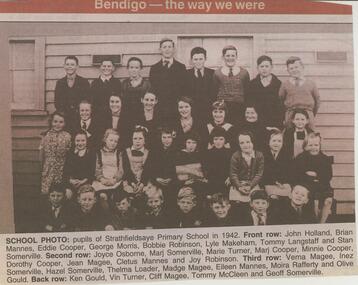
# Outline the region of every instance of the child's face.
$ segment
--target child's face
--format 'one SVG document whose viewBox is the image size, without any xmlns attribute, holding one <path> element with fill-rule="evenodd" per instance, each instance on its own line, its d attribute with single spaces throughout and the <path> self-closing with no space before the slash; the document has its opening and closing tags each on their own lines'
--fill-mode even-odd
<svg viewBox="0 0 358 285">
<path fill-rule="evenodd" d="M 169 148 L 172 144 L 173 142 L 173 138 L 172 134 L 164 133 L 162 133 L 161 137 L 161 141 L 163 145 L 165 148 Z"/>
<path fill-rule="evenodd" d="M 169 41 L 167 41 L 162 43 L 159 50 L 160 50 L 162 56 L 165 58 L 169 59 L 173 57 L 174 55 L 175 50 L 173 42 Z"/>
<path fill-rule="evenodd" d="M 136 78 L 140 76 L 141 68 L 142 70 L 140 62 L 136 60 L 133 60 L 129 62 L 128 67 L 128 72 L 130 77 L 132 78 Z"/>
<path fill-rule="evenodd" d="M 100 68 L 102 75 L 107 76 L 111 76 L 113 73 L 115 69 L 113 63 L 110 61 L 103 61 L 100 67 Z"/>
<path fill-rule="evenodd" d="M 225 118 L 225 111 L 221 109 L 215 109 L 212 111 L 212 115 L 215 123 L 218 124 L 222 124 L 224 122 Z"/>
<path fill-rule="evenodd" d="M 205 55 L 202 53 L 198 54 L 194 54 L 192 58 L 192 62 L 195 68 L 199 69 L 203 69 L 204 67 L 204 66 L 206 59 Z"/>
<path fill-rule="evenodd" d="M 306 124 L 308 123 L 308 121 L 305 115 L 303 114 L 298 113 L 294 115 L 293 121 L 292 121 L 296 128 L 301 130 L 305 128 Z"/>
<path fill-rule="evenodd" d="M 237 52 L 234 50 L 227 50 L 224 56 L 223 55 L 224 62 L 227 67 L 234 67 L 236 64 L 238 57 Z"/>
<path fill-rule="evenodd" d="M 191 139 L 187 139 L 186 142 L 186 151 L 190 153 L 191 152 L 195 152 L 197 146 L 197 142 L 196 141 Z"/>
<path fill-rule="evenodd" d="M 279 152 L 281 149 L 283 145 L 283 139 L 282 135 L 272 135 L 269 142 L 269 146 L 271 150 L 271 151 L 275 152 Z"/>
<path fill-rule="evenodd" d="M 288 65 L 287 69 L 290 76 L 296 78 L 301 78 L 303 75 L 303 71 L 304 69 L 302 63 L 300 61 L 296 61 L 293 63 Z"/>
<path fill-rule="evenodd" d="M 215 148 L 220 149 L 224 147 L 225 143 L 225 138 L 223 137 L 214 137 L 213 140 L 213 144 Z"/>
<path fill-rule="evenodd" d="M 92 209 L 96 202 L 95 193 L 91 192 L 84 192 L 86 193 L 81 193 L 79 197 L 78 198 L 78 202 L 82 211 L 84 212 L 88 212 Z"/>
<path fill-rule="evenodd" d="M 265 61 L 261 62 L 258 66 L 258 72 L 262 77 L 266 77 L 270 75 L 272 71 L 273 66 L 272 65 L 270 62 L 271 61 Z"/>
<path fill-rule="evenodd" d="M 64 64 L 64 68 L 67 76 L 68 75 L 70 76 L 75 74 L 78 68 L 78 66 L 75 60 L 71 59 L 67 59 Z"/>
<path fill-rule="evenodd" d="M 263 199 L 256 199 L 251 202 L 250 203 L 251 208 L 258 214 L 262 214 L 266 213 L 267 210 L 269 205 L 268 201 Z"/>
<path fill-rule="evenodd" d="M 217 218 L 222 219 L 226 217 L 231 206 L 229 202 L 225 201 L 223 204 L 219 203 L 214 203 L 211 205 L 211 209 L 212 209 Z"/>
<path fill-rule="evenodd" d="M 239 140 L 239 144 L 241 151 L 245 153 L 250 154 L 253 152 L 253 144 L 249 135 L 239 135 L 238 140 Z"/>
<path fill-rule="evenodd" d="M 153 110 L 153 109 L 158 102 L 156 96 L 154 94 L 148 93 L 144 95 L 144 96 L 141 100 L 141 101 L 143 105 L 145 110 Z"/>
<path fill-rule="evenodd" d="M 61 205 L 64 198 L 64 193 L 60 192 L 52 191 L 54 192 L 49 193 L 49 200 L 52 206 L 57 207 Z"/>
<path fill-rule="evenodd" d="M 109 102 L 109 104 L 111 112 L 115 114 L 120 113 L 121 109 L 121 99 L 119 97 L 115 96 L 111 96 Z"/>
<path fill-rule="evenodd" d="M 65 125 L 65 121 L 64 118 L 58 115 L 55 115 L 52 120 L 52 129 L 55 131 L 61 131 L 63 130 Z"/>
<path fill-rule="evenodd" d="M 105 142 L 105 144 L 108 150 L 113 151 L 117 148 L 118 143 L 119 139 L 119 136 L 115 134 L 109 134 L 106 139 Z"/>
<path fill-rule="evenodd" d="M 153 195 L 155 196 L 148 197 L 147 204 L 147 205 L 152 211 L 156 211 L 155 212 L 160 210 L 163 203 L 163 201 L 160 195 Z"/>
<path fill-rule="evenodd" d="M 252 123 L 257 121 L 258 119 L 258 115 L 255 109 L 256 108 L 251 107 L 247 107 L 245 111 L 245 117 L 246 121 Z"/>
<path fill-rule="evenodd" d="M 188 213 L 194 208 L 196 204 L 193 200 L 192 198 L 188 197 L 184 197 L 177 201 L 179 207 L 182 212 L 186 214 Z"/>
<path fill-rule="evenodd" d="M 127 212 L 131 205 L 127 198 L 124 199 L 120 201 L 115 203 L 116 207 L 119 210 L 117 211 L 123 212 Z"/>
<path fill-rule="evenodd" d="M 306 151 L 310 151 L 308 152 L 312 155 L 318 155 L 320 151 L 320 139 L 319 137 L 315 137 L 313 138 L 309 138 L 307 142 L 307 144 L 305 148 Z"/>
<path fill-rule="evenodd" d="M 293 189 L 291 193 L 291 201 L 297 206 L 301 206 L 307 203 L 308 203 L 309 198 L 308 197 L 309 191 L 305 187 L 298 185 L 296 185 Z"/>
<path fill-rule="evenodd" d="M 181 101 L 179 101 L 178 105 L 178 109 L 179 113 L 182 118 L 187 118 L 191 116 L 191 105 L 188 103 Z"/>
<path fill-rule="evenodd" d="M 144 148 L 145 140 L 145 139 L 142 132 L 136 132 L 134 133 L 133 134 L 133 148 L 136 150 L 138 150 L 142 148 L 143 146 Z"/>
<path fill-rule="evenodd" d="M 91 105 L 87 103 L 81 103 L 79 106 L 79 112 L 81 120 L 86 121 L 91 118 Z"/>
<path fill-rule="evenodd" d="M 75 148 L 78 150 L 82 150 L 86 149 L 87 145 L 87 139 L 85 134 L 77 134 L 75 138 Z"/>
</svg>

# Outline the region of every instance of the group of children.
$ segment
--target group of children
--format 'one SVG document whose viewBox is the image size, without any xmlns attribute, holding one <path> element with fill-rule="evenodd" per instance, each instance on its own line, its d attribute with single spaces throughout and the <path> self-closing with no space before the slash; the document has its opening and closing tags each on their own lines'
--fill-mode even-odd
<svg viewBox="0 0 358 285">
<path fill-rule="evenodd" d="M 330 183 L 332 176 L 332 159 L 321 152 L 321 136 L 314 129 L 314 119 L 319 107 L 319 95 L 314 82 L 304 77 L 302 60 L 291 56 L 287 61 L 287 68 L 290 78 L 283 84 L 272 72 L 272 59 L 266 55 L 257 59 L 258 76 L 250 81 L 249 73 L 238 64 L 238 49 L 231 45 L 222 50 L 223 66 L 215 71 L 205 67 L 206 50 L 201 47 L 192 48 L 191 55 L 193 68 L 189 70 L 174 58 L 175 49 L 173 40 L 163 39 L 160 43 L 161 60 L 152 66 L 148 80 L 141 77 L 142 61 L 136 57 L 130 58 L 127 64 L 129 77 L 122 82 L 113 77 L 114 63 L 105 57 L 100 67 L 101 75 L 90 84 L 77 74 L 78 58 L 69 55 L 65 60 L 65 77 L 58 81 L 55 92 L 56 111 L 51 116 L 49 130 L 44 134 L 41 144 L 42 177 L 41 192 L 49 196 L 40 217 L 40 231 L 120 230 L 130 229 L 285 224 L 326 222 L 331 212 L 333 193 Z"/>
</svg>

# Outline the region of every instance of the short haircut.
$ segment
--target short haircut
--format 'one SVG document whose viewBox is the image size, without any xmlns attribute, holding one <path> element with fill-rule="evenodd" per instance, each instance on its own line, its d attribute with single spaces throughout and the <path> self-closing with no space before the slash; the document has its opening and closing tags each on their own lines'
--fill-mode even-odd
<svg viewBox="0 0 358 285">
<path fill-rule="evenodd" d="M 95 196 L 95 192 L 96 192 L 94 188 L 89 184 L 85 184 L 81 186 L 80 187 L 78 190 L 77 195 L 79 198 L 81 194 L 88 193 L 93 193 Z"/>
<path fill-rule="evenodd" d="M 185 133 L 184 138 L 185 144 L 188 140 L 192 140 L 196 142 L 197 142 L 198 145 L 200 141 L 200 137 L 198 133 L 192 130 L 188 131 L 190 132 Z"/>
<path fill-rule="evenodd" d="M 106 140 L 108 137 L 108 136 L 112 134 L 112 135 L 116 135 L 116 136 L 120 137 L 119 132 L 117 130 L 113 129 L 107 129 L 104 134 L 102 143 L 105 144 Z"/>
<path fill-rule="evenodd" d="M 189 97 L 185 96 L 183 96 L 178 99 L 178 103 L 180 102 L 184 102 L 188 104 L 192 107 L 193 107 L 194 103 L 193 99 Z"/>
<path fill-rule="evenodd" d="M 154 95 L 156 99 L 158 99 L 157 95 L 153 92 L 152 91 L 148 91 L 144 93 L 143 93 L 141 98 L 142 98 L 146 97 L 144 96 L 148 94 Z"/>
<path fill-rule="evenodd" d="M 191 57 L 192 59 L 194 55 L 197 54 L 204 54 L 205 59 L 207 56 L 207 51 L 202 47 L 194 47 L 191 51 Z"/>
<path fill-rule="evenodd" d="M 224 47 L 222 51 L 222 55 L 225 56 L 226 52 L 230 50 L 234 50 L 236 53 L 237 54 L 238 54 L 238 50 L 235 46 L 231 45 L 228 45 Z"/>
<path fill-rule="evenodd" d="M 130 194 L 129 194 L 125 191 L 114 191 L 113 198 L 113 202 L 115 202 L 113 203 L 120 202 L 125 199 L 127 199 L 128 202 L 131 203 L 131 199 L 132 201 Z"/>
<path fill-rule="evenodd" d="M 167 38 L 163 38 L 162 40 L 161 38 L 160 45 L 158 46 L 162 47 L 162 44 L 166 42 L 171 42 L 174 48 L 175 46 L 175 44 L 173 39 Z"/>
<path fill-rule="evenodd" d="M 143 63 L 141 59 L 137 57 L 131 57 L 127 62 L 127 68 L 129 68 L 129 66 L 130 62 L 135 61 L 139 62 L 140 63 L 140 67 L 142 70 L 143 66 Z"/>
<path fill-rule="evenodd" d="M 221 205 L 228 204 L 230 204 L 229 198 L 225 195 L 221 193 L 216 193 L 210 196 L 207 196 L 208 202 L 209 200 L 209 205 L 211 206 L 216 203 L 217 203 Z"/>
<path fill-rule="evenodd" d="M 75 141 L 75 138 L 79 135 L 84 135 L 86 138 L 87 144 L 88 142 L 88 137 L 87 132 L 81 129 L 77 131 L 76 131 L 73 137 L 73 141 Z M 88 148 L 88 145 L 87 146 Z"/>
<path fill-rule="evenodd" d="M 57 110 L 51 114 L 49 120 L 49 129 L 53 128 L 52 127 L 52 122 L 55 116 L 58 116 L 63 118 L 65 123 L 65 125 L 66 127 L 66 123 L 67 119 L 64 112 L 60 111 L 57 111 Z"/>
<path fill-rule="evenodd" d="M 177 198 L 178 201 L 184 198 L 189 198 L 193 200 L 195 202 L 197 197 L 192 187 L 186 186 L 185 186 L 181 188 L 178 193 Z"/>
<path fill-rule="evenodd" d="M 307 190 L 308 195 L 308 199 L 312 198 L 311 197 L 310 187 L 308 185 L 310 184 L 307 184 L 303 182 L 304 183 L 298 183 L 294 184 L 294 185 L 291 190 L 291 194 L 296 187 L 300 187 L 306 190 Z"/>
<path fill-rule="evenodd" d="M 65 194 L 66 189 L 66 185 L 63 183 L 54 183 L 50 186 L 49 191 L 49 193 L 56 192 L 62 193 Z"/>
<path fill-rule="evenodd" d="M 174 129 L 168 126 L 165 126 L 159 129 L 160 132 L 160 135 L 165 134 L 169 134 L 173 136 L 174 138 L 174 131 L 175 133 Z"/>
<path fill-rule="evenodd" d="M 269 140 L 273 139 L 272 138 L 272 137 L 280 135 L 282 138 L 283 136 L 283 132 L 278 129 L 274 129 L 270 131 L 269 136 Z"/>
<path fill-rule="evenodd" d="M 261 190 L 253 190 L 255 191 L 251 192 L 250 196 L 250 200 L 251 202 L 255 200 L 260 200 L 258 199 L 269 201 L 269 197 L 267 193 L 265 192 L 267 191 Z"/>
<path fill-rule="evenodd" d="M 81 104 L 87 104 L 91 106 L 91 111 L 92 109 L 92 103 L 90 101 L 86 100 L 82 100 L 82 102 L 81 100 L 78 106 L 78 108 L 79 108 Z"/>
<path fill-rule="evenodd" d="M 215 137 L 224 137 L 225 141 L 227 140 L 227 133 L 224 128 L 220 127 L 221 126 L 217 126 L 215 127 L 214 127 L 210 134 L 210 142 L 212 143 Z"/>
<path fill-rule="evenodd" d="M 145 127 L 140 125 L 136 125 L 133 130 L 132 133 L 131 139 L 132 138 L 133 138 L 134 133 L 142 133 L 145 140 L 148 132 L 148 129 Z"/>
<path fill-rule="evenodd" d="M 107 61 L 111 62 L 113 66 L 115 66 L 115 62 L 112 56 L 103 56 L 105 57 L 101 58 L 101 64 L 102 66 L 103 62 Z"/>
<path fill-rule="evenodd" d="M 263 62 L 266 61 L 270 62 L 271 66 L 273 63 L 272 58 L 266 55 L 261 55 L 263 56 L 258 57 L 257 61 L 257 65 L 259 65 Z"/>
<path fill-rule="evenodd" d="M 303 147 L 305 149 L 308 143 L 308 140 L 311 139 L 318 138 L 320 139 L 320 143 L 321 145 L 321 141 L 322 139 L 320 133 L 316 132 L 311 132 L 313 133 L 309 133 L 305 138 L 303 142 L 302 148 Z"/>
<path fill-rule="evenodd" d="M 219 101 L 215 101 L 212 105 L 212 111 L 215 110 L 221 110 L 225 111 L 226 114 L 227 112 L 227 106 L 224 100 L 217 100 Z"/>
<path fill-rule="evenodd" d="M 297 108 L 299 109 L 294 109 L 294 111 L 293 111 L 291 119 L 293 120 L 295 118 L 296 114 L 301 114 L 305 116 L 308 121 L 309 117 L 309 116 L 307 111 L 303 109 L 301 109 Z"/>
<path fill-rule="evenodd" d="M 251 140 L 252 143 L 254 143 L 254 137 L 252 132 L 251 131 L 243 130 L 244 131 L 240 131 L 238 134 L 237 138 L 239 139 L 240 136 L 249 136 Z"/>
<path fill-rule="evenodd" d="M 67 60 L 74 60 L 76 63 L 76 65 L 79 65 L 79 61 L 77 57 L 72 55 L 68 55 L 70 56 L 66 56 L 64 60 L 64 62 L 65 64 Z"/>
<path fill-rule="evenodd" d="M 286 62 L 287 68 L 290 64 L 294 64 L 297 60 L 298 61 L 303 65 L 303 63 L 300 57 L 294 56 L 292 56 L 288 58 Z"/>
</svg>

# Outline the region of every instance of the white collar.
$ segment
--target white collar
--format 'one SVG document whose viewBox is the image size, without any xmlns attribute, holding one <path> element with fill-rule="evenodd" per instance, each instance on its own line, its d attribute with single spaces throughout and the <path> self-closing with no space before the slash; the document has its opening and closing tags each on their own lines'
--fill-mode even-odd
<svg viewBox="0 0 358 285">
<path fill-rule="evenodd" d="M 100 80 L 101 78 L 102 82 L 106 82 L 104 81 L 107 80 L 109 81 L 112 77 L 112 75 L 108 76 L 102 75 L 100 75 Z"/>
<path fill-rule="evenodd" d="M 241 152 L 243 157 L 247 159 L 255 158 L 255 152 L 254 150 L 251 154 L 247 154 L 243 152 Z"/>
<path fill-rule="evenodd" d="M 142 152 L 144 154 L 145 151 L 145 147 L 144 146 L 140 149 L 136 151 L 138 151 Z M 130 149 L 132 150 L 130 151 L 137 150 L 135 149 L 134 149 L 133 145 Z"/>
<path fill-rule="evenodd" d="M 173 63 L 174 62 L 174 58 L 169 58 L 169 59 L 162 57 L 162 63 L 164 66 L 164 62 L 169 62 L 168 67 L 170 67 Z"/>
</svg>

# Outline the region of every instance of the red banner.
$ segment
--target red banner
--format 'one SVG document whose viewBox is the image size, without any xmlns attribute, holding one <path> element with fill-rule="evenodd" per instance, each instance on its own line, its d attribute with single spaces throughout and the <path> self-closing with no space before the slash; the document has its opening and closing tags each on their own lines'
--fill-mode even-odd
<svg viewBox="0 0 358 285">
<path fill-rule="evenodd" d="M 259 14 L 319 14 L 348 15 L 352 14 L 352 9 L 350 5 L 345 5 L 304 0 L 0 0 L 0 13 L 134 13 L 132 14 L 143 13 L 150 14 L 155 13 L 178 14 Z"/>
</svg>

